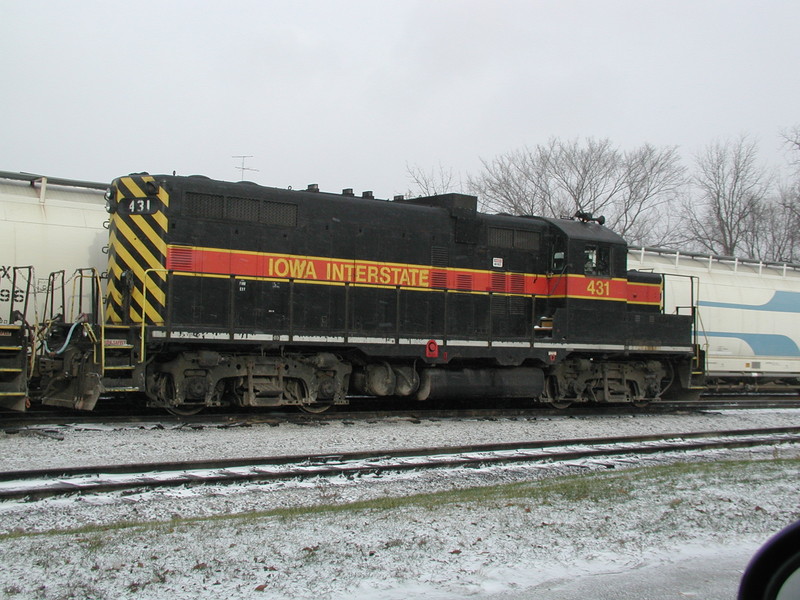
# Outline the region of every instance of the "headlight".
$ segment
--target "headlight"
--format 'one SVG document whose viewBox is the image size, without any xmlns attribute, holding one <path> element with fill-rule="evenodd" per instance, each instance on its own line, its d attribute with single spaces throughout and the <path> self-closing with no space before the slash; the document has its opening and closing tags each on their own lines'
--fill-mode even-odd
<svg viewBox="0 0 800 600">
<path fill-rule="evenodd" d="M 117 208 L 116 204 L 114 201 L 115 192 L 115 188 L 111 187 L 106 190 L 104 195 L 105 201 L 105 208 L 108 213 L 111 214 L 115 213 Z"/>
</svg>

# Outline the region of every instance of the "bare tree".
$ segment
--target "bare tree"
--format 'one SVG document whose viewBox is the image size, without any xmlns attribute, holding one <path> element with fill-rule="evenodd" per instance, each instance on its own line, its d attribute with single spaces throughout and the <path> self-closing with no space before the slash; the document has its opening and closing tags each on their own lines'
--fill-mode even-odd
<svg viewBox="0 0 800 600">
<path fill-rule="evenodd" d="M 550 174 L 556 185 L 574 206 L 574 210 L 598 214 L 611 207 L 623 188 L 625 175 L 622 156 L 608 139 L 597 141 L 589 138 L 583 147 L 577 140 L 557 144 L 553 153 Z"/>
<path fill-rule="evenodd" d="M 782 134 L 783 139 L 793 154 L 792 164 L 800 169 L 800 124 Z"/>
<path fill-rule="evenodd" d="M 789 163 L 794 167 L 793 177 L 791 181 L 782 185 L 780 192 L 780 203 L 781 219 L 778 224 L 784 229 L 788 230 L 785 236 L 788 241 L 789 248 L 782 248 L 781 257 L 774 260 L 790 260 L 794 262 L 800 262 L 800 124 L 782 135 L 790 151 Z"/>
<path fill-rule="evenodd" d="M 549 160 L 548 155 L 539 148 L 533 151 L 527 149 L 513 151 L 490 160 L 481 159 L 484 171 L 477 177 L 469 177 L 468 188 L 479 197 L 482 210 L 513 214 L 551 214 L 552 192 L 548 187 L 547 172 Z"/>
<path fill-rule="evenodd" d="M 675 230 L 671 226 L 672 221 L 670 207 L 678 203 L 678 199 L 685 189 L 686 172 L 675 147 L 656 148 L 648 143 L 628 153 L 623 156 L 624 185 L 615 201 L 615 221 L 611 226 L 619 233 L 635 243 L 661 245 L 669 241 Z"/>
<path fill-rule="evenodd" d="M 712 144 L 696 158 L 696 170 L 693 182 L 698 193 L 692 204 L 685 206 L 686 224 L 692 239 L 703 249 L 712 253 L 730 256 L 744 254 L 751 256 L 756 252 L 764 215 L 764 203 L 770 188 L 770 179 L 763 167 L 758 166 L 758 148 L 754 141 L 742 136 L 738 140 Z"/>
<path fill-rule="evenodd" d="M 572 215 L 579 211 L 605 216 L 609 227 L 637 243 L 660 243 L 668 230 L 661 231 L 652 222 L 664 223 L 664 218 L 654 218 L 658 208 L 676 199 L 685 182 L 685 169 L 681 164 L 675 148 L 658 149 L 648 144 L 625 153 L 613 146 L 609 140 L 564 141 L 553 138 L 547 144 L 510 152 L 483 163 L 484 170 L 479 176 L 469 179 L 470 188 L 482 199 L 484 209 L 517 214 L 533 214 L 556 217 Z"/>
<path fill-rule="evenodd" d="M 790 195 L 794 200 L 794 190 L 787 188 L 781 188 L 778 197 L 767 200 L 760 211 L 759 226 L 756 231 L 757 235 L 756 244 L 751 253 L 754 258 L 768 261 L 785 262 L 800 262 L 800 235 L 797 228 L 798 220 L 797 216 L 794 212 L 795 203 L 789 199 Z"/>
<path fill-rule="evenodd" d="M 419 196 L 430 196 L 453 192 L 459 192 L 463 187 L 459 178 L 454 173 L 452 168 L 446 169 L 440 163 L 437 170 L 432 168 L 428 171 L 416 165 L 412 166 L 406 163 L 406 172 L 409 179 L 413 185 L 413 189 L 409 189 L 406 194 L 408 197 Z"/>
</svg>

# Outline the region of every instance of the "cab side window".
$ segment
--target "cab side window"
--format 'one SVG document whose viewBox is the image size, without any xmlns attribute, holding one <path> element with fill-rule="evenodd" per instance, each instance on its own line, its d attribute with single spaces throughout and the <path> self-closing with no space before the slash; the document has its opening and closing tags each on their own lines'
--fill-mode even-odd
<svg viewBox="0 0 800 600">
<path fill-rule="evenodd" d="M 565 253 L 562 251 L 557 251 L 553 253 L 552 267 L 552 271 L 558 273 L 562 272 L 565 267 Z"/>
<path fill-rule="evenodd" d="M 563 239 L 557 238 L 554 242 L 552 252 L 551 271 L 554 273 L 563 273 L 567 267 L 566 258 L 566 246 Z"/>
<path fill-rule="evenodd" d="M 586 275 L 601 276 L 606 276 L 610 275 L 610 250 L 607 246 L 591 245 L 586 245 L 584 249 L 584 272 Z"/>
</svg>

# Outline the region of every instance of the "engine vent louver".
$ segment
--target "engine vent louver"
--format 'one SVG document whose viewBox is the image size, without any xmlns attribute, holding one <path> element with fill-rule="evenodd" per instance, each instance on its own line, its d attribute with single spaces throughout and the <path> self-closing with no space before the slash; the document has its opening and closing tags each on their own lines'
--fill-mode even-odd
<svg viewBox="0 0 800 600">
<path fill-rule="evenodd" d="M 464 290 L 471 290 L 473 283 L 473 279 L 471 275 L 467 274 L 458 274 L 456 284 L 457 289 Z"/>
<path fill-rule="evenodd" d="M 431 246 L 431 265 L 435 267 L 440 267 L 444 268 L 448 267 L 449 259 L 449 255 L 448 248 L 444 247 L 436 246 Z"/>
<path fill-rule="evenodd" d="M 506 273 L 491 273 L 491 291 L 498 292 L 506 292 Z"/>
<path fill-rule="evenodd" d="M 191 248 L 172 247 L 169 251 L 167 261 L 167 269 L 181 271 L 195 271 L 194 265 L 193 254 Z"/>
<path fill-rule="evenodd" d="M 520 294 L 524 293 L 525 289 L 525 279 L 523 275 L 515 274 L 508 275 L 510 292 Z"/>
<path fill-rule="evenodd" d="M 447 268 L 449 261 L 449 253 L 447 247 L 435 246 L 431 246 L 431 265 L 434 267 Z M 431 285 L 435 288 L 448 288 L 448 275 L 446 270 L 441 270 L 433 269 L 431 273 Z"/>
</svg>

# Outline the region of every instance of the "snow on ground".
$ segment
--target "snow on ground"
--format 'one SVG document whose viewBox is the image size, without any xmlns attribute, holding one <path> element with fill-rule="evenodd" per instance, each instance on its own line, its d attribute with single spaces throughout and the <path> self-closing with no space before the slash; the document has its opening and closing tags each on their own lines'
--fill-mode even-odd
<svg viewBox="0 0 800 600">
<path fill-rule="evenodd" d="M 29 430 L 16 434 L 0 433 L 0 471 L 46 468 L 52 466 L 79 466 L 121 463 L 302 454 L 321 454 L 375 449 L 428 447 L 434 446 L 634 435 L 640 434 L 790 426 L 800 425 L 800 409 L 723 411 L 689 415 L 654 415 L 591 417 L 535 417 L 511 419 L 434 420 L 386 419 L 366 423 L 328 422 L 310 422 L 306 425 L 282 424 L 274 427 L 264 424 L 247 427 L 207 428 L 195 424 L 158 430 L 145 429 L 135 423 L 128 426 L 81 425 L 72 427 L 49 428 L 65 439 L 39 434 Z"/>
<path fill-rule="evenodd" d="M 558 600 L 625 597 L 613 594 L 618 573 L 638 576 L 637 598 L 732 598 L 746 560 L 769 535 L 800 517 L 797 485 L 800 450 L 796 446 L 683 456 L 690 466 L 662 466 L 677 459 L 629 459 L 632 469 L 608 468 L 594 460 L 547 466 L 515 466 L 373 476 L 363 478 L 202 487 L 0 504 L 0 546 L 4 567 L 0 575 L 0 596 L 11 598 L 173 598 L 310 598 L 343 599 L 414 598 L 515 600 L 522 597 Z M 0 470 L 64 465 L 278 454 L 323 453 L 364 449 L 633 434 L 653 432 L 798 425 L 799 411 L 733 411 L 692 417 L 560 418 L 487 421 L 400 421 L 350 425 L 255 427 L 234 429 L 102 430 L 61 429 L 62 441 L 33 434 L 0 434 Z M 706 588 L 682 575 L 687 565 L 716 565 L 723 581 Z M 578 473 L 581 478 L 567 486 L 552 477 Z"/>
</svg>

